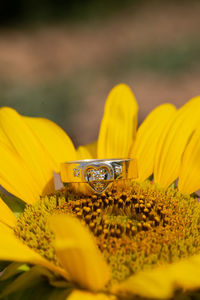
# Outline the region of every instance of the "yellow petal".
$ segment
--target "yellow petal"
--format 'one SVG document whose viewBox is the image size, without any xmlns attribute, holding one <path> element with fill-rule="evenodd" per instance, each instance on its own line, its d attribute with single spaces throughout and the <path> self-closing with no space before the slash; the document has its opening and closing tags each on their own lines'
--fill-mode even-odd
<svg viewBox="0 0 200 300">
<path fill-rule="evenodd" d="M 52 158 L 57 164 L 58 169 L 57 170 L 59 173 L 59 167 L 61 162 L 71 161 L 72 160 L 76 160 L 76 152 L 73 144 L 71 140 L 67 134 L 55 123 L 47 119 L 41 118 L 36 118 L 24 117 L 24 119 L 34 132 L 37 137 L 43 146 L 44 146 L 46 151 L 49 152 Z"/>
<path fill-rule="evenodd" d="M 116 293 L 140 295 L 139 296 L 150 298 L 161 299 L 171 298 L 173 295 L 175 290 L 181 288 L 185 291 L 200 288 L 200 255 L 196 255 L 186 259 L 180 261 L 176 263 L 170 264 L 150 270 L 146 271 L 139 272 L 139 273 L 130 277 L 125 281 L 119 284 L 112 287 L 112 291 Z"/>
<path fill-rule="evenodd" d="M 65 299 L 68 300 L 117 300 L 117 298 L 116 297 L 112 295 L 108 295 L 100 293 L 98 293 L 98 294 L 85 291 L 81 290 L 75 290 Z"/>
<path fill-rule="evenodd" d="M 182 162 L 179 174 L 178 188 L 182 193 L 186 193 L 190 194 L 200 189 L 200 126 L 194 133 L 191 138 L 189 142 L 183 155 Z"/>
<path fill-rule="evenodd" d="M 16 218 L 12 211 L 10 209 L 0 197 L 0 221 L 7 225 L 11 227 L 14 227 L 16 224 Z"/>
<path fill-rule="evenodd" d="M 167 187 L 178 177 L 181 163 L 181 159 L 186 146 L 192 133 L 195 129 L 200 123 L 199 114 L 200 116 L 200 97 L 196 97 L 191 100 L 184 105 L 175 115 L 174 120 L 171 121 L 169 126 L 163 135 L 158 145 L 157 156 L 156 154 L 154 173 L 154 180 L 162 186 Z"/>
<path fill-rule="evenodd" d="M 133 141 L 136 133 L 137 118 L 138 106 L 134 96 L 131 90 L 126 84 L 120 84 L 113 88 L 108 96 L 105 106 L 104 115 L 102 120 L 98 139 L 97 150 L 97 158 L 127 158 Z"/>
<path fill-rule="evenodd" d="M 174 106 L 170 104 L 164 104 L 159 106 L 150 113 L 141 125 L 138 130 L 136 135 L 136 139 L 134 143 L 129 156 L 137 159 L 138 171 L 139 176 L 138 179 L 139 181 L 143 181 L 149 177 L 153 172 L 154 163 L 155 159 L 155 155 L 157 150 L 157 145 L 164 130 L 169 122 L 174 116 L 176 110 Z"/>
<path fill-rule="evenodd" d="M 5 144 L 11 147 L 12 147 L 12 146 L 8 138 L 0 126 L 0 141 Z"/>
<path fill-rule="evenodd" d="M 28 126 L 21 116 L 14 110 L 10 108 L 5 107 L 0 109 L 0 126 L 6 135 L 10 142 L 13 148 L 16 152 L 23 160 L 27 166 L 41 191 L 42 191 L 42 194 L 50 193 L 54 190 L 53 179 L 53 172 L 56 167 L 48 153 L 42 145 L 36 136 Z"/>
<path fill-rule="evenodd" d="M 13 230 L 4 224 L 0 222 L 0 235 L 1 239 L 0 254 L 0 260 L 11 261 L 24 262 L 32 264 L 39 265 L 43 266 L 54 272 L 58 273 L 66 278 L 68 278 L 68 276 L 66 272 L 52 263 L 48 261 L 27 246 L 22 243 L 14 234 Z"/>
<path fill-rule="evenodd" d="M 200 287 L 200 255 L 196 255 L 191 257 L 186 260 L 181 261 L 178 263 L 172 265 L 170 270 L 173 278 L 174 286 L 182 288 L 186 290 L 188 290 L 195 289 Z"/>
<path fill-rule="evenodd" d="M 39 196 L 42 191 L 38 186 L 34 179 L 25 165 L 22 159 L 12 150 L 11 150 L 9 146 L 4 144 L 0 141 L 0 183 L 7 191 L 21 199 L 25 201 L 26 203 L 31 204 L 38 200 Z"/>
<path fill-rule="evenodd" d="M 78 147 L 77 152 L 77 158 L 78 160 L 87 159 L 96 159 L 97 157 L 97 143 L 96 141 L 92 143 L 87 145 L 81 146 Z"/>
<path fill-rule="evenodd" d="M 52 230 L 55 234 L 55 247 L 56 253 L 61 265 L 66 269 L 70 276 L 72 281 L 76 282 L 78 284 L 82 287 L 93 291 L 97 291 L 103 289 L 106 283 L 108 282 L 110 273 L 109 272 L 108 267 L 103 257 L 99 251 L 91 235 L 87 229 L 80 223 L 78 219 L 65 215 L 55 215 L 51 216 L 49 221 Z"/>
<path fill-rule="evenodd" d="M 140 272 L 137 274 L 128 278 L 128 279 L 123 282 L 118 284 L 111 289 L 115 293 L 125 295 L 127 294 L 132 295 L 137 295 L 141 297 L 157 299 L 167 299 L 172 297 L 173 293 L 173 289 L 172 285 L 171 280 L 169 280 L 170 276 L 168 268 L 164 268 L 159 269 L 151 270 L 144 272 Z"/>
<path fill-rule="evenodd" d="M 91 154 L 88 150 L 86 146 L 79 146 L 77 149 L 77 158 L 78 160 L 87 159 L 91 159 L 93 158 Z"/>
</svg>

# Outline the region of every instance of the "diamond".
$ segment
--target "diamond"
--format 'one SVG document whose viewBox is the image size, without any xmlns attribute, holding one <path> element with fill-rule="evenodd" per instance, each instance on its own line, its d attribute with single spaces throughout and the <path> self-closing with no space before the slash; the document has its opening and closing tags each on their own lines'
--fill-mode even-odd
<svg viewBox="0 0 200 300">
<path fill-rule="evenodd" d="M 74 168 L 73 171 L 73 175 L 76 177 L 80 177 L 80 169 L 78 169 Z"/>
<path fill-rule="evenodd" d="M 108 170 L 104 168 L 99 168 L 101 169 L 89 169 L 87 173 L 87 177 L 88 181 L 104 180 L 107 180 L 108 176 Z"/>
<path fill-rule="evenodd" d="M 123 166 L 119 165 L 116 164 L 114 168 L 115 172 L 115 174 L 116 178 L 120 176 L 122 173 L 122 167 Z"/>
</svg>

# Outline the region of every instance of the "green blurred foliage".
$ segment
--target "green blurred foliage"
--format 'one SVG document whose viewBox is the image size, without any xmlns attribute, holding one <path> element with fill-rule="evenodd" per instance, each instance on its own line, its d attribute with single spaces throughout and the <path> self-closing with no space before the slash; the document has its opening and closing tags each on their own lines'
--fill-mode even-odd
<svg viewBox="0 0 200 300">
<path fill-rule="evenodd" d="M 110 64 L 107 69 L 107 74 L 112 77 L 113 76 L 120 78 L 125 74 L 138 71 L 142 72 L 145 71 L 156 73 L 162 75 L 173 77 L 181 74 L 194 68 L 197 63 L 200 62 L 200 41 L 194 38 L 184 40 L 180 42 L 174 44 L 167 47 L 152 47 L 152 49 L 144 49 L 143 51 L 135 52 L 134 49 L 129 49 L 125 56 L 119 56 L 116 63 Z"/>
</svg>

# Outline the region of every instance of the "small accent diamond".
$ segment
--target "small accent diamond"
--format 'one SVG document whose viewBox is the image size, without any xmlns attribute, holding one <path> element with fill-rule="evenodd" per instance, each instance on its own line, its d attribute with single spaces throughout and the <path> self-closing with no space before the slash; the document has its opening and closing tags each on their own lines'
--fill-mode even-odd
<svg viewBox="0 0 200 300">
<path fill-rule="evenodd" d="M 116 178 L 120 176 L 122 173 L 122 166 L 120 165 L 115 164 L 114 169 L 115 170 L 115 174 Z"/>
<path fill-rule="evenodd" d="M 80 177 L 80 169 L 78 169 L 74 168 L 73 171 L 74 176 L 76 177 Z"/>
</svg>

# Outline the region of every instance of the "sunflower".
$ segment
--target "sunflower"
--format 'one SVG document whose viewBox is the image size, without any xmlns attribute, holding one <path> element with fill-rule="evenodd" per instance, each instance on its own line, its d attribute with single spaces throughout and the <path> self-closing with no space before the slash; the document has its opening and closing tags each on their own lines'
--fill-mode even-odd
<svg viewBox="0 0 200 300">
<path fill-rule="evenodd" d="M 163 104 L 154 109 L 137 129 L 137 120 L 138 106 L 133 94 L 127 85 L 121 84 L 112 89 L 107 99 L 97 141 L 89 145 L 81 146 L 76 150 L 68 135 L 56 124 L 46 119 L 20 116 L 13 108 L 4 107 L 0 109 L 0 184 L 3 188 L 0 201 L 0 234 L 1 238 L 0 253 L 1 264 L 0 289 L 2 299 L 67 299 L 71 300 L 82 299 L 131 299 L 136 297 L 164 299 L 174 297 L 186 297 L 200 288 L 200 208 L 196 192 L 200 187 L 200 97 L 193 98 L 178 110 L 172 104 Z M 124 186 L 117 184 L 100 195 L 81 195 L 65 188 L 55 191 L 53 177 L 54 172 L 59 173 L 61 163 L 72 160 L 91 158 L 114 158 L 125 158 L 129 157 L 137 159 L 139 177 L 134 181 L 128 181 Z"/>
</svg>

